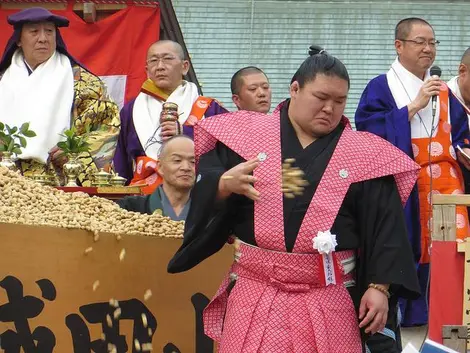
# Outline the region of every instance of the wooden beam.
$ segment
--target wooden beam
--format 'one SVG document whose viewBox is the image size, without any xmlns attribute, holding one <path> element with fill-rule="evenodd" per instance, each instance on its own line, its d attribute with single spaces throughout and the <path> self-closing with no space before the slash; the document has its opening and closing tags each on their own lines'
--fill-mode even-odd
<svg viewBox="0 0 470 353">
<path fill-rule="evenodd" d="M 466 206 L 470 206 L 470 195 L 461 195 L 463 194 L 458 195 L 438 194 L 434 194 L 432 198 L 433 204 L 434 205 L 451 205 Z"/>
<path fill-rule="evenodd" d="M 0 2 L 0 8 L 8 10 L 20 10 L 36 6 L 40 6 L 50 10 L 62 10 L 66 9 L 67 5 L 66 3 L 50 3 L 46 2 L 38 4 L 39 3 L 27 2 L 23 3 L 17 2 Z M 93 4 L 95 8 L 97 13 L 104 12 L 116 12 L 122 9 L 127 8 L 127 4 L 124 3 L 120 4 L 97 4 L 90 2 L 88 2 Z M 79 12 L 84 12 L 85 4 L 89 3 L 75 3 L 72 10 Z M 137 6 L 148 6 L 153 7 L 156 5 L 150 5 L 146 4 Z"/>
<path fill-rule="evenodd" d="M 432 240 L 447 241 L 456 241 L 456 209 L 455 205 L 443 205 L 433 204 L 432 223 Z"/>
<path fill-rule="evenodd" d="M 443 344 L 447 347 L 452 349 L 460 353 L 467 353 L 467 326 L 455 326 L 445 325 L 442 329 Z"/>
<path fill-rule="evenodd" d="M 95 7 L 97 12 L 106 11 L 118 11 L 122 9 L 127 8 L 127 4 L 97 4 L 93 3 Z M 75 11 L 83 11 L 84 9 L 84 4 L 79 3 L 75 3 L 74 8 Z"/>
<path fill-rule="evenodd" d="M 83 4 L 83 18 L 85 22 L 90 23 L 95 23 L 96 21 L 96 7 L 95 3 L 91 2 L 87 2 Z"/>
<path fill-rule="evenodd" d="M 466 242 L 459 242 L 457 245 L 457 251 L 462 253 L 466 251 Z"/>
<path fill-rule="evenodd" d="M 0 8 L 8 10 L 21 10 L 32 7 L 36 6 L 40 6 L 45 8 L 49 10 L 62 10 L 66 9 L 67 5 L 66 3 L 49 3 L 45 2 L 40 4 L 36 3 L 27 3 L 7 2 L 4 2 L 0 3 Z"/>
</svg>

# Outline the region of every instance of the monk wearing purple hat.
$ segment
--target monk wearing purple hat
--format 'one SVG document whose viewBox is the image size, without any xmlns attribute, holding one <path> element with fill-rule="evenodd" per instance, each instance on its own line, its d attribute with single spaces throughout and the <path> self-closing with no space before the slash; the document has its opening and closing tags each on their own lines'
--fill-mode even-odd
<svg viewBox="0 0 470 353">
<path fill-rule="evenodd" d="M 23 175 L 42 174 L 52 165 L 58 171 L 65 160 L 62 152 L 57 146 L 63 132 L 73 125 L 78 134 L 84 134 L 88 125 L 90 132 L 89 142 L 92 150 L 79 155 L 85 169 L 79 177 L 79 182 L 83 185 L 89 185 L 89 180 L 93 172 L 111 162 L 119 132 L 119 111 L 117 105 L 108 97 L 105 86 L 99 78 L 91 73 L 69 53 L 59 31 L 59 27 L 66 27 L 70 24 L 67 18 L 56 15 L 45 9 L 36 7 L 25 9 L 8 17 L 8 23 L 13 26 L 14 31 L 6 47 L 0 62 L 0 121 L 9 125 L 18 127 L 26 122 L 30 122 L 30 129 L 36 132 L 37 136 L 29 140 L 19 157 L 18 163 Z"/>
</svg>

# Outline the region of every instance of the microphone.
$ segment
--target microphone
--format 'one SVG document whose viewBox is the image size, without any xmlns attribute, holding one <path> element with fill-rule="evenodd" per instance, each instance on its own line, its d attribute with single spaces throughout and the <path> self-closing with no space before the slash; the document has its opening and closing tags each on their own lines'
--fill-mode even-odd
<svg viewBox="0 0 470 353">
<path fill-rule="evenodd" d="M 431 66 L 430 73 L 431 77 L 436 76 L 440 77 L 442 73 L 442 71 L 439 66 L 433 66 L 432 68 Z M 437 102 L 437 95 L 433 95 L 435 96 L 432 96 L 432 114 L 433 118 L 434 118 L 436 114 Z"/>
</svg>

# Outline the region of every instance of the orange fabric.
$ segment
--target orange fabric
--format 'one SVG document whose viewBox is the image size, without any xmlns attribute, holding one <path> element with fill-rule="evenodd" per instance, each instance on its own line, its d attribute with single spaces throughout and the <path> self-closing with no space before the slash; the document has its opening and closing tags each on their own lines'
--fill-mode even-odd
<svg viewBox="0 0 470 353">
<path fill-rule="evenodd" d="M 198 121 L 203 119 L 204 115 L 211 103 L 213 99 L 207 97 L 201 96 L 199 96 L 193 105 L 190 113 L 184 125 L 189 126 L 194 126 L 197 122 Z"/>
<path fill-rule="evenodd" d="M 162 101 L 166 101 L 168 99 L 169 95 L 155 85 L 155 84 L 151 79 L 147 79 L 142 85 L 140 91 L 157 99 L 158 100 Z"/>
<path fill-rule="evenodd" d="M 432 194 L 464 194 L 463 177 L 459 166 L 456 160 L 456 153 L 451 142 L 451 126 L 448 122 L 448 112 L 449 92 L 447 86 L 443 86 L 440 92 L 440 109 L 438 126 L 436 135 L 431 140 L 427 137 L 423 138 L 416 138 L 412 139 L 412 147 L 415 160 L 421 167 L 417 183 L 419 195 L 421 231 L 421 247 L 422 251 L 420 263 L 429 263 L 430 259 L 430 248 L 431 240 L 430 233 L 432 209 L 431 202 L 431 174 L 432 176 Z M 460 239 L 467 238 L 469 229 L 468 224 L 468 217 L 466 207 L 457 207 L 456 223 L 457 227 L 457 237 Z"/>
<path fill-rule="evenodd" d="M 135 168 L 133 178 L 130 183 L 130 185 L 135 186 L 141 186 L 141 190 L 143 194 L 149 194 L 153 193 L 159 185 L 161 185 L 163 181 L 162 177 L 158 173 L 157 166 L 157 162 L 153 159 L 149 157 L 145 156 L 141 156 L 136 159 L 135 164 Z"/>
<path fill-rule="evenodd" d="M 159 174 L 157 168 L 157 161 L 147 156 L 139 156 L 135 162 L 135 168 L 133 178 L 129 184 L 133 186 L 141 186 L 141 190 L 143 194 L 150 194 L 154 192 L 158 186 L 162 184 L 163 180 Z M 193 105 L 189 116 L 184 125 L 189 126 L 194 126 L 197 122 L 203 118 L 205 113 L 212 101 L 212 99 L 207 97 L 199 96 Z M 147 82 L 146 88 L 152 88 Z"/>
</svg>

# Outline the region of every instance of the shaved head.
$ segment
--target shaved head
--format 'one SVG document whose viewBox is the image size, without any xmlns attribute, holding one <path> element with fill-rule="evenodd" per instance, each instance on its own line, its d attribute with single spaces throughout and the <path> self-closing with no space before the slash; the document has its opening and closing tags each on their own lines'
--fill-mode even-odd
<svg viewBox="0 0 470 353">
<path fill-rule="evenodd" d="M 429 26 L 433 31 L 434 32 L 433 28 L 432 27 L 428 22 L 423 19 L 415 17 L 410 17 L 412 18 L 407 18 L 402 20 L 396 25 L 395 32 L 395 40 L 401 40 L 408 39 L 408 37 L 414 24 L 420 24 Z"/>
<path fill-rule="evenodd" d="M 168 188 L 189 193 L 195 182 L 195 153 L 194 142 L 188 136 L 182 135 L 176 135 L 165 142 L 162 147 L 157 164 L 158 170 L 163 179 L 163 187 L 167 193 Z"/>
<path fill-rule="evenodd" d="M 182 82 L 189 69 L 189 61 L 184 59 L 184 52 L 182 46 L 176 42 L 168 40 L 161 40 L 151 45 L 148 49 L 146 63 L 146 69 L 148 78 L 160 89 L 170 95 Z"/>
<path fill-rule="evenodd" d="M 264 72 L 260 69 L 254 66 L 249 66 L 243 68 L 239 70 L 232 76 L 231 83 L 231 90 L 232 94 L 239 94 L 241 88 L 243 84 L 243 78 L 248 75 L 255 74 L 262 74 L 266 76 Z"/>
<path fill-rule="evenodd" d="M 470 109 L 470 47 L 465 50 L 465 51 L 462 55 L 458 70 L 458 81 L 457 81 L 459 88 L 461 96 L 463 99 L 466 106 Z"/>
<path fill-rule="evenodd" d="M 147 53 L 147 57 L 149 57 L 153 51 L 153 49 L 159 46 L 166 45 L 171 45 L 172 47 L 172 51 L 180 58 L 178 59 L 184 60 L 184 56 L 185 58 L 183 47 L 177 42 L 169 40 L 159 40 L 151 45 L 149 48 Z"/>
<path fill-rule="evenodd" d="M 239 110 L 244 110 L 265 113 L 265 114 L 269 112 L 271 105 L 272 91 L 266 74 L 259 68 L 252 66 L 248 66 L 237 71 L 233 76 L 231 80 L 231 84 L 232 100 Z"/>
<path fill-rule="evenodd" d="M 179 134 L 181 135 L 177 135 L 173 136 L 167 140 L 163 143 L 159 153 L 159 159 L 163 159 L 168 155 L 168 151 L 175 143 L 178 144 L 180 140 L 181 141 L 185 140 L 189 141 L 193 146 L 195 144 L 194 143 L 192 139 L 188 136 L 183 134 Z"/>
<path fill-rule="evenodd" d="M 461 58 L 461 63 L 468 65 L 470 65 L 470 47 L 466 49 Z"/>
</svg>

